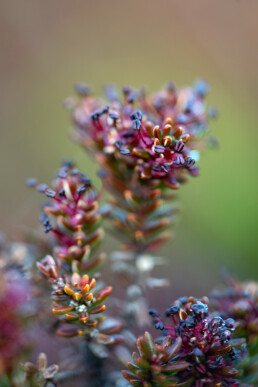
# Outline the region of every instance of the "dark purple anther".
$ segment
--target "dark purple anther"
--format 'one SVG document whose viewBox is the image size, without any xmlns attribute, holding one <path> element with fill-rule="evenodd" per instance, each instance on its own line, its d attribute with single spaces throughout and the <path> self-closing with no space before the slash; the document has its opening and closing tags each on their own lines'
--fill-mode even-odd
<svg viewBox="0 0 258 387">
<path fill-rule="evenodd" d="M 174 149 L 176 152 L 181 152 L 184 148 L 184 143 L 179 141 L 178 140 L 175 144 Z"/>
<path fill-rule="evenodd" d="M 79 180 L 83 183 L 82 184 L 88 187 L 90 187 L 92 185 L 91 182 L 90 178 L 82 174 L 79 176 Z"/>
<path fill-rule="evenodd" d="M 130 150 L 124 147 L 121 147 L 120 149 L 120 153 L 123 155 L 127 155 L 131 153 Z"/>
<path fill-rule="evenodd" d="M 155 145 L 154 148 L 154 152 L 159 154 L 163 154 L 165 150 L 165 147 L 164 147 L 160 145 Z"/>
<path fill-rule="evenodd" d="M 134 112 L 130 115 L 130 117 L 132 120 L 136 120 L 137 119 L 141 121 L 143 116 L 142 112 L 143 111 L 139 110 Z"/>
<path fill-rule="evenodd" d="M 220 337 L 222 344 L 227 344 L 230 340 L 231 336 L 231 332 L 227 329 L 223 330 L 220 336 Z"/>
<path fill-rule="evenodd" d="M 160 330 L 164 330 L 164 324 L 162 322 L 158 322 L 155 324 L 155 328 Z"/>
<path fill-rule="evenodd" d="M 85 184 L 83 184 L 79 186 L 76 191 L 79 195 L 83 194 L 86 190 L 86 188 L 87 188 Z"/>
<path fill-rule="evenodd" d="M 170 167 L 168 163 L 165 163 L 161 165 L 161 170 L 166 173 L 168 173 L 170 171 Z"/>
<path fill-rule="evenodd" d="M 201 357 L 205 355 L 204 354 L 199 348 L 194 348 L 193 353 L 193 355 L 197 357 Z"/>
<path fill-rule="evenodd" d="M 135 130 L 140 130 L 142 129 L 142 125 L 139 119 L 135 119 L 134 121 L 133 119 L 132 128 Z"/>
<path fill-rule="evenodd" d="M 159 315 L 159 314 L 156 309 L 152 308 L 150 309 L 149 310 L 149 315 L 154 317 L 158 317 Z"/>
<path fill-rule="evenodd" d="M 209 92 L 209 87 L 210 89 L 209 85 L 206 81 L 202 80 L 198 80 L 195 84 L 194 86 L 194 90 L 198 95 L 203 97 L 204 96 Z"/>
<path fill-rule="evenodd" d="M 177 306 L 173 306 L 171 307 L 166 310 L 166 314 L 167 316 L 171 316 L 177 314 L 179 310 L 179 307 Z"/>
<path fill-rule="evenodd" d="M 178 156 L 176 156 L 174 161 L 176 161 L 174 162 L 178 165 L 183 165 L 185 161 L 184 160 L 182 156 L 180 155 Z"/>
<path fill-rule="evenodd" d="M 199 304 L 193 304 L 190 309 L 190 310 L 196 319 L 200 320 L 204 318 L 208 315 L 208 308 L 206 304 L 202 303 L 197 303 Z"/>
<path fill-rule="evenodd" d="M 232 331 L 236 330 L 235 329 L 236 324 L 235 323 L 234 319 L 230 318 L 228 318 L 225 322 L 225 326 Z"/>
<path fill-rule="evenodd" d="M 79 95 L 84 96 L 88 96 L 90 93 L 90 87 L 88 85 L 81 83 L 77 83 L 75 86 L 75 90 Z"/>
<path fill-rule="evenodd" d="M 103 114 L 107 114 L 109 111 L 109 105 L 107 105 L 103 108 L 102 113 Z"/>
<path fill-rule="evenodd" d="M 127 85 L 123 87 L 122 90 L 123 94 L 126 96 L 128 96 L 131 92 L 132 90 L 130 86 Z"/>
<path fill-rule="evenodd" d="M 47 190 L 48 186 L 45 184 L 41 184 L 36 187 L 37 191 L 43 193 Z"/>
<path fill-rule="evenodd" d="M 131 104 L 132 103 L 134 102 L 135 98 L 135 94 L 132 92 L 131 92 L 128 97 L 127 100 L 127 102 Z"/>
<path fill-rule="evenodd" d="M 109 117 L 115 121 L 117 121 L 119 118 L 119 114 L 117 112 L 113 111 L 112 110 L 109 114 Z"/>
<path fill-rule="evenodd" d="M 56 194 L 57 193 L 53 190 L 49 188 L 45 191 L 46 196 L 50 198 L 55 198 Z"/>
<path fill-rule="evenodd" d="M 62 179 L 65 179 L 67 176 L 67 168 L 61 168 L 58 173 L 58 177 Z"/>
<path fill-rule="evenodd" d="M 98 120 L 101 114 L 99 111 L 97 111 L 91 114 L 91 118 L 93 121 Z"/>
<path fill-rule="evenodd" d="M 37 184 L 38 183 L 36 179 L 35 178 L 31 178 L 27 180 L 26 185 L 31 188 L 35 187 Z"/>
<path fill-rule="evenodd" d="M 195 160 L 190 157 L 189 157 L 185 160 L 185 164 L 186 168 L 190 168 L 193 167 L 194 163 L 195 165 Z"/>
<path fill-rule="evenodd" d="M 214 318 L 210 321 L 208 326 L 210 331 L 212 334 L 216 334 L 219 328 L 223 326 L 224 324 L 224 320 L 220 317 L 218 316 Z"/>
</svg>

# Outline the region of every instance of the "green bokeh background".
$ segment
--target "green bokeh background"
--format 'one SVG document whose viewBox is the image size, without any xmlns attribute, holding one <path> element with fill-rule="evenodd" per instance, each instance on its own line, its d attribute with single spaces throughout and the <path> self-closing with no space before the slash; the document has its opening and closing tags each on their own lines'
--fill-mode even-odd
<svg viewBox="0 0 258 387">
<path fill-rule="evenodd" d="M 168 80 L 173 80 L 178 86 L 192 83 L 196 78 L 203 77 L 211 83 L 211 91 L 208 102 L 218 107 L 220 114 L 219 119 L 212 124 L 212 133 L 218 137 L 221 147 L 217 150 L 208 150 L 201 160 L 201 175 L 182 188 L 179 193 L 182 209 L 181 220 L 175 230 L 175 239 L 168 244 L 162 253 L 170 262 L 169 266 L 159 270 L 159 275 L 163 274 L 171 279 L 171 291 L 177 293 L 178 286 L 185 293 L 204 293 L 218 281 L 220 268 L 224 267 L 236 273 L 241 279 L 250 278 L 257 279 L 258 270 L 257 259 L 258 242 L 257 231 L 258 205 L 257 200 L 258 182 L 257 171 L 258 111 L 257 107 L 258 87 L 258 27 L 257 20 L 258 0 L 132 0 L 128 1 L 104 0 L 95 1 L 83 0 L 1 0 L 0 5 L 0 23 L 1 55 L 0 71 L 1 93 L 0 193 L 1 197 L 0 228 L 12 239 L 39 226 L 37 216 L 42 197 L 25 187 L 26 177 L 35 176 L 41 181 L 48 183 L 64 157 L 71 156 L 86 173 L 95 178 L 96 167 L 88 158 L 68 137 L 70 126 L 68 115 L 62 108 L 62 101 L 73 93 L 73 84 L 77 81 L 84 81 L 93 85 L 96 94 L 100 94 L 102 84 L 113 83 L 119 86 L 130 84 L 135 87 L 146 85 L 149 91 L 155 91 Z"/>
</svg>

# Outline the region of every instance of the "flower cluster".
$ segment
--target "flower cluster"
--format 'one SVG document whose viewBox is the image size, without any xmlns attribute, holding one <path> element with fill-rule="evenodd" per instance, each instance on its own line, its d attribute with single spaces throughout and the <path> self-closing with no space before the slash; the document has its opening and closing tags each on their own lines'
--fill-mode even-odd
<svg viewBox="0 0 258 387">
<path fill-rule="evenodd" d="M 234 386 L 239 384 L 237 378 L 238 372 L 234 367 L 245 351 L 244 340 L 231 340 L 231 334 L 235 327 L 235 322 L 231 318 L 224 320 L 218 315 L 213 315 L 208 312 L 207 298 L 199 299 L 183 297 L 172 304 L 166 311 L 166 315 L 170 320 L 169 324 L 164 323 L 155 309 L 150 310 L 156 328 L 162 331 L 165 337 L 159 338 L 155 344 L 149 344 L 150 340 L 148 335 L 139 339 L 137 345 L 140 356 L 140 359 L 134 355 L 135 363 L 128 366 L 130 371 L 124 371 L 124 375 L 134 386 L 170 386 L 174 385 L 197 386 L 211 385 Z"/>
<path fill-rule="evenodd" d="M 59 330 L 59 334 L 64 336 L 80 334 L 84 336 L 87 332 L 87 328 L 95 327 L 98 323 L 98 319 L 89 318 L 105 311 L 105 306 L 103 302 L 109 295 L 113 289 L 109 286 L 98 291 L 93 291 L 97 281 L 93 278 L 91 280 L 87 274 L 86 274 L 81 277 L 78 273 L 73 273 L 71 278 L 58 278 L 56 282 L 56 288 L 51 296 L 54 304 L 53 313 L 59 315 L 63 315 L 67 321 L 80 321 L 80 325 L 78 328 L 73 325 L 73 330 Z"/>
<path fill-rule="evenodd" d="M 99 207 L 97 194 L 89 178 L 73 167 L 70 162 L 66 162 L 59 171 L 51 188 L 32 179 L 28 181 L 29 186 L 33 186 L 52 200 L 52 204 L 46 204 L 40 218 L 43 223 L 46 232 L 52 232 L 55 238 L 55 242 L 52 255 L 48 254 L 41 261 L 37 262 L 38 269 L 48 280 L 52 286 L 53 313 L 60 316 L 60 326 L 57 332 L 62 337 L 72 337 L 78 335 L 86 335 L 88 341 L 94 339 L 102 343 L 114 343 L 122 338 L 118 335 L 114 335 L 122 328 L 119 322 L 112 325 L 111 333 L 115 336 L 106 337 L 96 326 L 106 318 L 103 316 L 95 318 L 95 315 L 100 314 L 105 311 L 104 300 L 111 294 L 112 286 L 104 287 L 102 283 L 91 276 L 98 268 L 105 258 L 104 254 L 93 256 L 94 249 L 103 236 L 103 230 L 100 226 L 102 218 L 106 211 Z M 48 216 L 54 220 L 53 225 Z"/>
<path fill-rule="evenodd" d="M 45 204 L 40 219 L 42 222 L 46 233 L 51 232 L 55 235 L 55 241 L 54 254 L 60 260 L 70 264 L 76 260 L 77 264 L 88 261 L 91 251 L 100 241 L 104 233 L 100 225 L 103 213 L 98 204 L 98 199 L 96 191 L 92 185 L 90 179 L 73 166 L 70 162 L 66 162 L 59 171 L 53 183 L 53 187 L 51 188 L 44 184 L 38 184 L 35 179 L 29 179 L 27 183 L 30 187 L 35 187 L 38 191 L 43 193 L 52 200 L 52 204 Z M 54 225 L 50 222 L 49 215 L 54 219 Z"/>
<path fill-rule="evenodd" d="M 101 175 L 104 186 L 112 195 L 111 203 L 113 207 L 111 215 L 116 235 L 124 241 L 123 248 L 139 252 L 151 251 L 160 247 L 170 236 L 165 230 L 175 221 L 172 217 L 176 208 L 170 207 L 163 211 L 162 207 L 169 197 L 164 193 L 165 188 L 176 189 L 186 180 L 187 173 L 194 176 L 198 174 L 198 167 L 194 164 L 204 146 L 202 139 L 203 135 L 208 129 L 209 115 L 206 110 L 205 99 L 209 89 L 208 83 L 199 80 L 193 87 L 176 90 L 175 86 L 170 83 L 161 91 L 149 96 L 145 95 L 144 90 L 136 91 L 127 86 L 123 88 L 123 97 L 120 101 L 117 91 L 109 86 L 105 89 L 108 105 L 100 99 L 93 97 L 87 87 L 83 85 L 75 86 L 80 98 L 73 110 L 72 119 L 75 127 L 74 139 L 93 155 L 94 159 L 101 165 L 102 171 Z"/>
<path fill-rule="evenodd" d="M 185 88 L 178 90 L 170 83 L 165 89 L 153 95 L 148 98 L 143 91 L 134 92 L 130 87 L 123 88 L 124 99 L 122 103 L 116 97 L 108 95 L 111 105 L 105 105 L 102 101 L 88 94 L 83 94 L 80 102 L 74 110 L 73 117 L 77 131 L 77 138 L 85 147 L 93 147 L 102 152 L 108 163 L 120 162 L 121 168 L 126 168 L 129 176 L 129 171 L 135 170 L 142 180 L 154 180 L 156 185 L 163 183 L 173 189 L 178 188 L 183 178 L 182 170 L 188 170 L 193 176 L 198 172 L 194 166 L 195 160 L 191 155 L 191 151 L 201 148 L 198 140 L 207 129 L 208 121 L 208 115 L 205 109 L 205 98 L 209 88 L 205 81 L 198 81 L 193 88 Z"/>
</svg>

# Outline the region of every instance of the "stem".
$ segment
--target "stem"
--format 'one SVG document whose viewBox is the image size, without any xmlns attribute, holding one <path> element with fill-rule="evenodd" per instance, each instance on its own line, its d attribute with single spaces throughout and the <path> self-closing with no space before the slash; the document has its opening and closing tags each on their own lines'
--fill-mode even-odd
<svg viewBox="0 0 258 387">
<path fill-rule="evenodd" d="M 105 383 L 103 359 L 97 356 L 93 353 L 89 347 L 88 342 L 89 341 L 86 341 L 85 352 L 85 359 L 86 375 L 84 387 L 103 387 Z"/>
</svg>

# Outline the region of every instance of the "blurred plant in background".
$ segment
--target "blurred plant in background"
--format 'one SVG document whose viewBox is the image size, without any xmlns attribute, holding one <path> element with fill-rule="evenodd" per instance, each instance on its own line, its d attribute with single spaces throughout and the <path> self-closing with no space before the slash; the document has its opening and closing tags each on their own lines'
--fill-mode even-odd
<svg viewBox="0 0 258 387">
<path fill-rule="evenodd" d="M 32 252 L 26 244 L 16 243 L 10 243 L 6 242 L 1 234 L 0 247 L 0 386 L 6 386 L 11 385 L 14 380 L 19 377 L 19 362 L 25 359 L 32 348 L 33 342 L 33 336 L 30 331 L 33 317 L 36 311 L 36 306 L 32 296 L 32 284 L 30 280 L 28 271 L 33 262 Z"/>
<path fill-rule="evenodd" d="M 23 254 L 19 262 L 14 261 L 9 252 L 3 254 L 3 287 L 0 300 L 6 313 L 0 320 L 3 337 L 1 341 L 3 357 L 0 364 L 4 382 L 13 386 L 68 386 L 74 378 L 79 385 L 124 387 L 129 385 L 148 387 L 181 386 L 220 386 L 255 385 L 257 381 L 257 340 L 258 312 L 256 283 L 242 284 L 234 280 L 227 280 L 225 287 L 211 293 L 210 298 L 182 297 L 170 305 L 166 312 L 167 324 L 155 309 L 148 310 L 150 289 L 168 286 L 168 279 L 151 277 L 153 268 L 163 260 L 155 255 L 171 235 L 168 230 L 176 221 L 177 199 L 174 193 L 190 176 L 198 176 L 197 162 L 206 145 L 213 145 L 217 142 L 208 135 L 209 119 L 217 115 L 216 109 L 206 106 L 206 96 L 210 88 L 205 81 L 199 80 L 191 87 L 177 88 L 170 82 L 160 91 L 148 96 L 144 89 L 136 90 L 128 86 L 124 87 L 121 96 L 113 86 L 105 87 L 105 100 L 94 97 L 86 84 L 76 84 L 76 91 L 80 100 L 70 99 L 65 103 L 72 111 L 73 132 L 71 137 L 86 150 L 100 167 L 99 176 L 103 182 L 99 194 L 90 179 L 76 168 L 71 161 L 65 161 L 50 186 L 38 183 L 37 179 L 29 179 L 27 184 L 47 196 L 39 219 L 49 237 L 45 243 L 40 237 L 30 248 L 33 254 Z M 36 356 L 25 352 L 32 348 L 24 323 L 33 320 L 33 314 L 20 314 L 29 295 L 33 295 L 28 304 L 31 313 L 36 305 L 39 336 L 46 331 L 49 336 L 54 332 L 61 338 L 60 347 L 64 358 L 48 366 L 47 355 L 41 350 L 35 363 L 28 360 Z M 107 287 L 102 280 L 100 274 L 107 255 L 97 251 L 104 237 L 104 229 L 116 237 L 121 247 L 112 253 Z M 150 324 L 150 314 L 161 336 L 154 339 L 148 331 L 137 339 L 136 335 Z M 130 355 L 136 344 L 139 354 Z M 24 280 L 18 279 L 13 273 L 19 273 Z M 14 245 L 23 247 L 27 253 L 27 245 Z M 29 287 L 16 288 L 22 284 Z M 112 295 L 112 287 L 117 291 Z M 8 303 L 11 298 L 12 309 Z"/>
</svg>

